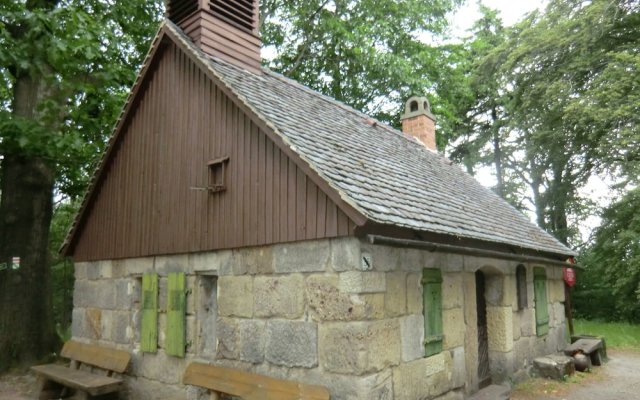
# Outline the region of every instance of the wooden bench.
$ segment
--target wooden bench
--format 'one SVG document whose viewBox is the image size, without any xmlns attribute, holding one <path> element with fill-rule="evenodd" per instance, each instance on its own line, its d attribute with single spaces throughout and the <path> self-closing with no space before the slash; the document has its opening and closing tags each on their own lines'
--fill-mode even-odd
<svg viewBox="0 0 640 400">
<path fill-rule="evenodd" d="M 69 367 L 58 364 L 49 364 L 30 367 L 38 375 L 39 381 L 38 400 L 65 398 L 75 391 L 74 398 L 80 399 L 105 398 L 109 395 L 116 393 L 122 385 L 122 379 L 113 377 L 114 372 L 120 374 L 125 372 L 129 364 L 131 357 L 128 352 L 99 346 L 86 344 L 74 341 L 67 341 L 63 347 L 60 355 L 71 360 Z M 91 370 L 89 371 L 79 368 L 83 364 Z M 102 370 L 100 374 L 94 372 L 96 368 Z"/>
<path fill-rule="evenodd" d="M 303 384 L 298 382 L 276 379 L 235 369 L 221 367 L 194 362 L 187 367 L 183 379 L 183 383 L 209 389 L 211 393 L 211 400 L 217 400 L 221 394 L 240 397 L 244 400 L 329 400 L 331 393 L 323 386 Z"/>
<path fill-rule="evenodd" d="M 564 353 L 569 356 L 573 356 L 579 352 L 584 354 L 590 357 L 591 363 L 596 366 L 601 366 L 606 357 L 604 342 L 601 338 L 579 338 L 564 350 Z"/>
</svg>

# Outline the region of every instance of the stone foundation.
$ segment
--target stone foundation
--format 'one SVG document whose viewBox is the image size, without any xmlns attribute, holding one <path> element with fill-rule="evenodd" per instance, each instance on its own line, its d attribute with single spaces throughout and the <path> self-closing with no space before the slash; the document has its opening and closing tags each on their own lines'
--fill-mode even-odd
<svg viewBox="0 0 640 400">
<path fill-rule="evenodd" d="M 564 291 L 560 268 L 547 267 L 549 314 L 549 334 L 536 337 L 533 303 L 533 265 L 527 265 L 528 308 L 518 311 L 515 290 L 515 263 L 492 259 L 370 245 L 352 237 L 216 252 L 107 261 L 77 263 L 72 332 L 75 339 L 126 349 L 133 354 L 132 366 L 125 380 L 129 399 L 203 399 L 203 391 L 181 385 L 182 374 L 190 361 L 197 359 L 280 378 L 327 386 L 334 399 L 459 399 L 477 389 L 477 346 L 475 270 L 487 271 L 487 309 L 491 371 L 494 381 L 500 381 L 530 366 L 534 357 L 564 348 Z M 164 350 L 166 315 L 167 273 L 181 271 L 187 273 L 186 358 L 167 356 Z M 440 268 L 442 273 L 443 352 L 424 358 L 424 325 L 421 277 L 423 268 Z M 141 353 L 139 340 L 141 273 L 156 272 L 159 277 L 158 354 Z"/>
</svg>

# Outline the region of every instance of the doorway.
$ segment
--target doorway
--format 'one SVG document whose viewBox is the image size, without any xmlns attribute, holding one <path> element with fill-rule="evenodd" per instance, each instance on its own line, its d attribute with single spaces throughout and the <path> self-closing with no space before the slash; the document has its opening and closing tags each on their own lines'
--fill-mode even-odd
<svg viewBox="0 0 640 400">
<path fill-rule="evenodd" d="M 476 292 L 477 318 L 478 348 L 478 380 L 480 389 L 491 384 L 491 377 L 489 359 L 489 348 L 487 322 L 487 312 L 485 292 L 485 276 L 483 272 L 478 270 L 475 274 Z"/>
</svg>

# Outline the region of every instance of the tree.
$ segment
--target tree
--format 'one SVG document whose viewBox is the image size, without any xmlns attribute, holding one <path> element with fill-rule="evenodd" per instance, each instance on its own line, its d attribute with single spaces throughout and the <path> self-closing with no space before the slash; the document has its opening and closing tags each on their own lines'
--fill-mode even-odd
<svg viewBox="0 0 640 400">
<path fill-rule="evenodd" d="M 457 0 L 440 0 L 427 3 L 416 0 L 358 0 L 307 0 L 303 1 L 273 0 L 261 2 L 262 30 L 263 43 L 277 50 L 276 57 L 268 63 L 270 67 L 322 93 L 352 106 L 384 121 L 397 125 L 399 113 L 405 101 L 411 94 L 444 93 L 437 85 L 443 63 L 450 53 L 448 48 L 424 44 L 425 38 L 439 38 L 445 33 L 447 24 L 446 15 L 463 1 Z M 439 103 L 436 95 L 433 102 L 437 114 L 441 114 L 439 107 L 446 107 L 446 103 Z"/>
<path fill-rule="evenodd" d="M 519 198 L 528 199 L 534 207 L 538 224 L 564 243 L 569 243 L 577 231 L 577 226 L 571 224 L 571 217 L 578 218 L 585 213 L 586 200 L 579 191 L 594 173 L 615 167 L 615 159 L 626 159 L 636 157 L 638 152 L 627 150 L 625 144 L 637 142 L 634 106 L 611 109 L 608 115 L 596 109 L 606 101 L 617 106 L 624 105 L 638 78 L 636 59 L 638 32 L 638 4 L 623 0 L 612 1 L 600 0 L 585 2 L 574 0 L 551 0 L 544 13 L 533 12 L 509 31 L 507 40 L 486 56 L 480 65 L 501 65 L 494 76 L 485 78 L 499 83 L 498 92 L 504 111 L 501 121 L 508 121 L 504 133 L 496 138 L 504 165 L 503 171 L 526 184 L 527 190 L 519 193 Z M 610 87 L 607 81 L 616 76 L 624 82 Z M 622 71 L 631 72 L 631 76 L 622 77 Z"/>
<path fill-rule="evenodd" d="M 0 76 L 6 89 L 1 91 L 0 126 L 0 266 L 0 371 L 16 364 L 29 364 L 53 350 L 54 338 L 51 316 L 51 292 L 48 245 L 50 224 L 54 206 L 54 196 L 77 198 L 81 193 L 98 155 L 104 147 L 109 126 L 113 124 L 125 90 L 131 85 L 136 67 L 141 61 L 141 51 L 156 27 L 160 4 L 144 1 L 120 2 L 57 0 L 0 1 Z M 13 257 L 20 257 L 19 268 L 12 268 Z"/>
<path fill-rule="evenodd" d="M 604 211 L 602 225 L 596 230 L 594 244 L 588 250 L 583 258 L 586 269 L 585 279 L 597 288 L 604 289 L 599 291 L 586 287 L 580 291 L 589 294 L 599 294 L 603 301 L 613 303 L 614 309 L 607 310 L 606 314 L 599 316 L 609 319 L 625 319 L 631 322 L 640 322 L 640 187 L 630 191 L 618 201 L 613 204 Z M 587 297 L 577 303 L 577 307 L 582 307 L 584 313 L 592 314 L 598 305 L 590 303 Z"/>
<path fill-rule="evenodd" d="M 457 128 L 458 136 L 465 138 L 456 147 L 450 155 L 454 160 L 464 163 L 468 172 L 473 174 L 475 166 L 493 164 L 496 181 L 495 193 L 504 198 L 509 198 L 509 192 L 505 186 L 504 158 L 503 151 L 506 121 L 505 114 L 504 82 L 500 81 L 500 70 L 505 54 L 493 51 L 506 40 L 506 32 L 497 11 L 479 4 L 482 16 L 472 27 L 473 36 L 466 40 L 464 45 L 466 61 L 463 65 L 469 80 L 469 89 L 472 95 L 460 110 L 464 115 Z"/>
</svg>

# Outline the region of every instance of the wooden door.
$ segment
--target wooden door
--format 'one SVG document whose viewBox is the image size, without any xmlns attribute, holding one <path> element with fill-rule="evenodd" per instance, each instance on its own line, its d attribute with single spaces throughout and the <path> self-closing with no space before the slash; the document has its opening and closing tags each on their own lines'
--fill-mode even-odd
<svg viewBox="0 0 640 400">
<path fill-rule="evenodd" d="M 479 388 L 485 387 L 491 384 L 491 380 L 489 360 L 488 332 L 487 325 L 487 315 L 485 293 L 485 276 L 481 271 L 477 271 L 475 275 L 476 287 L 477 317 L 478 347 L 478 370 Z"/>
</svg>

